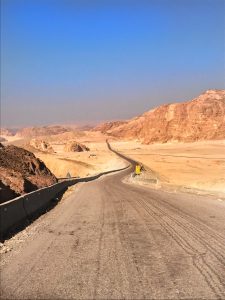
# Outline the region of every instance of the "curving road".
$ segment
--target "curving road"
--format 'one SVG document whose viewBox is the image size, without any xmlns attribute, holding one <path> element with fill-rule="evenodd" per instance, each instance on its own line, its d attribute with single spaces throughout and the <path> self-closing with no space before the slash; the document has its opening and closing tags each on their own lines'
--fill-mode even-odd
<svg viewBox="0 0 225 300">
<path fill-rule="evenodd" d="M 121 183 L 122 178 L 130 173 L 133 166 L 128 169 L 113 175 L 103 177 L 95 181 L 80 185 L 79 190 L 75 192 L 48 214 L 49 223 L 41 228 L 33 239 L 28 239 L 23 248 L 22 252 L 13 251 L 9 261 L 3 267 L 1 271 L 1 280 L 2 298 L 31 299 L 179 299 L 225 299 L 225 203 L 216 199 L 183 193 L 171 194 L 162 191 Z"/>
</svg>

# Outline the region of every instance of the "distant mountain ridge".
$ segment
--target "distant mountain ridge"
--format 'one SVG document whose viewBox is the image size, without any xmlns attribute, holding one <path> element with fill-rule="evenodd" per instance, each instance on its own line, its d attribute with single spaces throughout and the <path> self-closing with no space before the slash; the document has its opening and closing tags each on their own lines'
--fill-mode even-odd
<svg viewBox="0 0 225 300">
<path fill-rule="evenodd" d="M 62 126 L 56 125 L 52 125 L 48 126 L 32 127 L 27 127 L 20 130 L 16 133 L 16 136 L 23 137 L 36 137 L 41 136 L 54 135 L 71 131 L 67 128 Z"/>
<path fill-rule="evenodd" d="M 177 103 L 162 105 L 128 121 L 120 123 L 121 122 L 114 122 L 103 124 L 100 126 L 96 127 L 96 130 L 100 129 L 102 132 L 115 137 L 129 139 L 140 139 L 144 144 L 157 143 L 163 143 L 171 141 L 188 142 L 192 142 L 202 140 L 210 140 L 225 139 L 225 90 L 208 90 L 192 100 L 181 103 Z"/>
<path fill-rule="evenodd" d="M 14 136 L 17 138 L 32 138 L 48 136 L 53 136 L 61 134 L 71 133 L 77 133 L 91 130 L 94 127 L 90 125 L 81 125 L 72 124 L 68 125 L 56 125 L 38 126 L 26 127 L 15 129 L 11 129 L 3 127 L 0 128 L 0 137 L 8 139 L 6 138 Z"/>
</svg>

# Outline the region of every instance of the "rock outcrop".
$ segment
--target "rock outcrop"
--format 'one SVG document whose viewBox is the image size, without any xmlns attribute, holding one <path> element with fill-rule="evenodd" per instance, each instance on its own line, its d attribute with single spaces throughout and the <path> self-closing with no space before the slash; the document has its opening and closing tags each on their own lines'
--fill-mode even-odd
<svg viewBox="0 0 225 300">
<path fill-rule="evenodd" d="M 138 139 L 147 144 L 158 142 L 159 143 L 165 143 L 170 141 L 187 142 L 191 142 L 203 140 L 210 140 L 225 139 L 225 90 L 209 90 L 191 101 L 180 103 L 168 104 L 160 106 L 147 112 L 142 115 L 132 119 L 125 124 L 120 125 L 106 131 L 106 133 L 115 137 L 130 139 Z"/>
<path fill-rule="evenodd" d="M 91 131 L 100 131 L 102 133 L 107 134 L 107 132 L 116 128 L 119 126 L 127 124 L 127 121 L 111 121 L 113 122 L 109 122 L 103 123 L 93 128 Z"/>
<path fill-rule="evenodd" d="M 0 197 L 1 201 L 0 202 L 4 202 L 11 199 L 15 197 L 35 190 L 39 188 L 45 187 L 53 184 L 57 182 L 56 178 L 45 165 L 44 163 L 34 156 L 34 154 L 28 151 L 18 147 L 12 145 L 4 147 L 0 147 Z"/>
<path fill-rule="evenodd" d="M 14 135 L 12 131 L 10 129 L 4 128 L 0 128 L 0 136 L 13 136 Z"/>
<path fill-rule="evenodd" d="M 79 143 L 75 141 L 71 141 L 67 143 L 66 144 L 64 148 L 64 151 L 67 152 L 78 152 L 89 151 L 90 149 L 83 144 Z"/>
<path fill-rule="evenodd" d="M 31 146 L 36 149 L 44 152 L 50 153 L 54 153 L 54 151 L 52 147 L 47 141 L 40 139 L 32 139 L 30 142 L 30 146 Z"/>
</svg>

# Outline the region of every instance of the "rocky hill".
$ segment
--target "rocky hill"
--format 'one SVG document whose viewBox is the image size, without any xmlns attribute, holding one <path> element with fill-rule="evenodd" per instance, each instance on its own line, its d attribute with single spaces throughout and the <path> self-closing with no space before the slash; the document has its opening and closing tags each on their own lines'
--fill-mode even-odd
<svg viewBox="0 0 225 300">
<path fill-rule="evenodd" d="M 30 147 L 31 146 L 36 149 L 44 152 L 50 153 L 54 153 L 54 151 L 52 147 L 49 142 L 46 141 L 41 139 L 35 138 L 36 139 L 31 139 L 30 143 Z"/>
<path fill-rule="evenodd" d="M 18 147 L 12 145 L 4 147 L 1 143 L 0 146 L 0 203 L 11 199 L 15 197 L 37 189 L 51 185 L 57 182 L 56 178 L 45 165 L 44 163 L 34 156 L 34 154 L 28 151 Z"/>
<path fill-rule="evenodd" d="M 208 90 L 198 97 L 190 101 L 179 103 L 168 104 L 160 106 L 147 112 L 142 115 L 132 119 L 124 124 L 115 127 L 107 130 L 106 133 L 115 137 L 132 139 L 136 138 L 147 144 L 158 142 L 163 143 L 173 141 L 192 142 L 202 140 L 208 140 L 225 139 L 225 90 Z"/>
<path fill-rule="evenodd" d="M 71 141 L 67 142 L 64 148 L 64 151 L 67 152 L 78 152 L 89 151 L 90 149 L 86 146 L 83 144 L 79 143 L 75 141 Z"/>
<path fill-rule="evenodd" d="M 0 142 L 8 142 L 16 139 L 15 136 L 16 133 L 18 129 L 16 128 L 5 128 L 1 127 L 0 130 Z"/>
<path fill-rule="evenodd" d="M 13 136 L 14 135 L 13 131 L 7 128 L 0 128 L 0 136 Z"/>
<path fill-rule="evenodd" d="M 103 123 L 93 128 L 92 131 L 100 131 L 100 132 L 105 134 L 109 131 L 114 129 L 122 125 L 124 125 L 128 123 L 125 121 L 111 121 L 113 122 L 109 122 Z"/>
</svg>

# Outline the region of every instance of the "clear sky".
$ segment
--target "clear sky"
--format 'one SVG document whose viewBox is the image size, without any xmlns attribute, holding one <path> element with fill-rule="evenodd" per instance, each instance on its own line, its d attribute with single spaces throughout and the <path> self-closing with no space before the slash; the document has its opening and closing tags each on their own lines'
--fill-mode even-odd
<svg viewBox="0 0 225 300">
<path fill-rule="evenodd" d="M 187 0 L 109 1 L 63 0 L 59 1 L 37 0 L 1 0 L 1 126 L 21 126 L 57 123 L 81 123 L 130 118 L 161 104 L 191 99 L 207 89 L 225 89 L 225 0 Z"/>
</svg>

